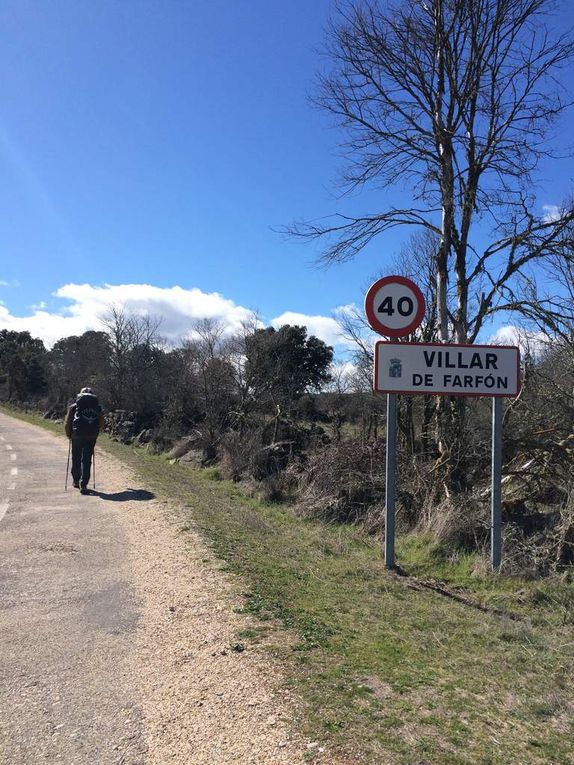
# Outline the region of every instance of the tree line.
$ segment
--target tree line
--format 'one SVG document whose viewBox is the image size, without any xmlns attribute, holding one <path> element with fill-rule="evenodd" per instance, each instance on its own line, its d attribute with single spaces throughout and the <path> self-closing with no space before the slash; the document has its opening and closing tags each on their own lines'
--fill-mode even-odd
<svg viewBox="0 0 574 765">
<path fill-rule="evenodd" d="M 222 321 L 206 319 L 195 322 L 189 337 L 176 347 L 170 347 L 161 337 L 161 320 L 148 316 L 134 315 L 119 307 L 112 307 L 102 319 L 102 329 L 60 339 L 50 349 L 27 332 L 0 330 L 0 383 L 7 401 L 41 407 L 59 417 L 82 386 L 94 387 L 106 412 L 125 412 L 137 431 L 149 430 L 161 435 L 168 442 L 194 431 L 207 459 L 215 457 L 224 435 L 232 430 L 241 436 L 267 420 L 272 423 L 271 442 L 277 441 L 281 423 L 293 420 L 302 398 L 310 392 L 317 392 L 331 380 L 332 348 L 300 326 L 263 327 L 254 319 L 243 326 L 239 332 L 230 332 Z"/>
</svg>

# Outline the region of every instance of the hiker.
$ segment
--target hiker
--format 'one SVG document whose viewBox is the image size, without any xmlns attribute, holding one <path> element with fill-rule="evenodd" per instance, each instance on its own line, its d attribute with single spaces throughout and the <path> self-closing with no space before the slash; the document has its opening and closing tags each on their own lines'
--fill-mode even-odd
<svg viewBox="0 0 574 765">
<path fill-rule="evenodd" d="M 81 494 L 87 494 L 92 460 L 96 441 L 104 422 L 103 412 L 96 396 L 91 388 L 83 387 L 77 396 L 75 403 L 70 406 L 66 414 L 64 425 L 66 435 L 71 441 L 72 464 L 71 473 L 74 487 L 79 488 Z"/>
</svg>

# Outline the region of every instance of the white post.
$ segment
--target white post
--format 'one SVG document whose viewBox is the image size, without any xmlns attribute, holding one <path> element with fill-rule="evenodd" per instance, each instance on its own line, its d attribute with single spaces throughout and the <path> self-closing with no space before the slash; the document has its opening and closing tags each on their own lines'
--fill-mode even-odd
<svg viewBox="0 0 574 765">
<path fill-rule="evenodd" d="M 396 481 L 396 438 L 397 404 L 397 394 L 387 394 L 386 451 L 386 486 L 385 509 L 385 568 L 394 568 L 395 564 L 395 503 Z"/>
<path fill-rule="evenodd" d="M 501 523 L 501 490 L 502 468 L 502 399 L 498 397 L 493 397 L 492 402 L 492 479 L 491 502 L 491 566 L 493 571 L 499 571 L 502 556 Z"/>
</svg>

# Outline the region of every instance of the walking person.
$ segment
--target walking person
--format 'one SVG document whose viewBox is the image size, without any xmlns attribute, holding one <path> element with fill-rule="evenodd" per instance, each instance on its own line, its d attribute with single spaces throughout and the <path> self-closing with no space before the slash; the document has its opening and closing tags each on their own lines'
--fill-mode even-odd
<svg viewBox="0 0 574 765">
<path fill-rule="evenodd" d="M 79 488 L 81 494 L 87 494 L 93 455 L 97 438 L 104 423 L 103 413 L 97 397 L 91 388 L 83 387 L 77 396 L 75 403 L 70 406 L 66 414 L 64 425 L 66 435 L 71 441 L 72 466 L 71 471 L 74 487 Z"/>
</svg>

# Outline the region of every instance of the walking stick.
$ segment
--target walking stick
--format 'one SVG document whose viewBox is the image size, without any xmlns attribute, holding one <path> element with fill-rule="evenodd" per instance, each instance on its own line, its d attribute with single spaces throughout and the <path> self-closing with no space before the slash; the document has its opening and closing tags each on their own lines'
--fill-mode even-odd
<svg viewBox="0 0 574 765">
<path fill-rule="evenodd" d="M 67 491 L 67 486 L 69 470 L 70 457 L 71 449 L 71 437 L 69 440 L 69 445 L 67 463 L 66 473 L 65 484 L 65 491 Z"/>
<path fill-rule="evenodd" d="M 96 488 L 96 469 L 95 450 L 95 446 L 94 444 L 93 461 L 93 485 L 94 491 Z"/>
</svg>

